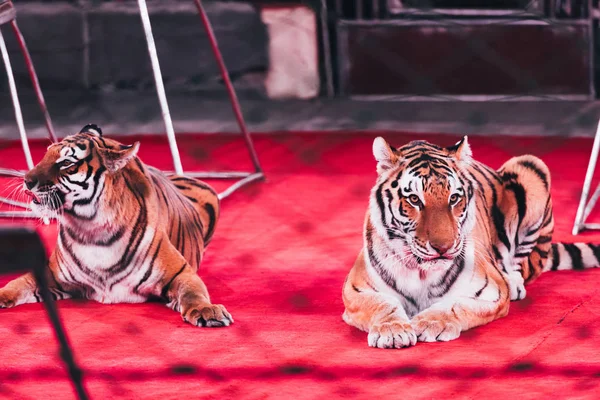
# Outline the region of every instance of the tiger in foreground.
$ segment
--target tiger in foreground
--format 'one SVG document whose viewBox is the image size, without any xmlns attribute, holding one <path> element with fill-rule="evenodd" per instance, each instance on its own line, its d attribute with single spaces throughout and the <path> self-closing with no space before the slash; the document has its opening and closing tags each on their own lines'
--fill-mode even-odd
<svg viewBox="0 0 600 400">
<path fill-rule="evenodd" d="M 381 348 L 401 348 L 415 345 L 417 341 L 430 342 L 457 339 L 461 332 L 508 315 L 510 301 L 523 299 L 526 294 L 525 283 L 530 283 L 544 271 L 597 267 L 600 259 L 600 246 L 581 244 L 560 244 L 551 242 L 554 224 L 550 191 L 550 172 L 542 160 L 530 155 L 512 158 L 496 171 L 474 160 L 466 136 L 454 146 L 445 148 L 423 141 L 414 141 L 394 150 L 382 137 L 374 140 L 373 151 L 377 164 L 378 181 L 372 190 L 363 230 L 364 245 L 343 286 L 344 321 L 350 325 L 367 332 L 369 346 Z"/>
<path fill-rule="evenodd" d="M 219 198 L 210 186 L 197 180 L 180 176 L 167 176 L 155 168 L 147 166 L 137 157 L 140 142 L 127 146 L 102 136 L 102 130 L 97 125 L 86 125 L 80 132 L 50 146 L 41 162 L 24 176 L 24 190 L 31 198 L 31 206 L 39 215 L 58 218 L 59 228 L 57 245 L 50 257 L 48 271 L 52 294 L 55 299 L 78 298 L 92 299 L 102 303 L 137 303 L 155 299 L 161 300 L 174 310 L 180 312 L 184 321 L 196 326 L 217 327 L 230 325 L 234 320 L 223 305 L 212 304 L 206 287 L 197 273 L 205 249 L 213 235 L 219 214 Z M 32 274 L 26 274 L 10 282 L 0 290 L 0 309 L 42 301 Z"/>
</svg>

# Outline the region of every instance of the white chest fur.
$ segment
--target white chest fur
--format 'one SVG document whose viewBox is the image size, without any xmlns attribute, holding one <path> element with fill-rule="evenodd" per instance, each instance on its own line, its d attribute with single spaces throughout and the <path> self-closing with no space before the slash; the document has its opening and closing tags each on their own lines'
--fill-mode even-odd
<svg viewBox="0 0 600 400">
<path fill-rule="evenodd" d="M 365 262 L 368 267 L 367 270 L 371 278 L 376 285 L 378 290 L 388 295 L 393 296 L 400 301 L 409 317 L 413 316 L 436 303 L 444 303 L 462 295 L 468 296 L 473 289 L 474 249 L 472 244 L 466 244 L 464 251 L 464 262 L 456 262 L 449 268 L 424 272 L 417 268 L 409 269 L 397 257 L 380 258 L 384 260 L 376 267 L 372 266 L 365 250 Z"/>
<path fill-rule="evenodd" d="M 158 278 L 154 276 L 145 276 L 151 268 L 151 258 L 146 256 L 154 238 L 155 230 L 147 227 L 137 245 L 134 249 L 132 245 L 131 233 L 126 234 L 109 246 L 69 243 L 70 249 L 64 252 L 67 256 L 64 261 L 65 265 L 61 266 L 63 277 L 67 282 L 72 281 L 83 288 L 88 298 L 104 303 L 137 303 L 146 301 L 150 293 L 145 289 Z M 66 249 L 65 245 L 60 242 L 61 249 Z M 140 286 L 140 282 L 144 282 L 144 286 Z"/>
</svg>

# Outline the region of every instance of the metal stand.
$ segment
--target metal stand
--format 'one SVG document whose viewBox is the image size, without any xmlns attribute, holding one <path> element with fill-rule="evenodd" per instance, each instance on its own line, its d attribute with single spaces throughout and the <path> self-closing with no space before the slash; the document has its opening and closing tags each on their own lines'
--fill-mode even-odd
<svg viewBox="0 0 600 400">
<path fill-rule="evenodd" d="M 221 172 L 184 172 L 181 161 L 167 100 L 148 11 L 145 0 L 138 0 L 139 9 L 146 38 L 158 95 L 174 166 L 175 174 L 198 178 L 215 179 L 240 179 L 218 195 L 220 199 L 224 199 L 240 188 L 254 181 L 259 180 L 265 177 L 249 133 L 246 126 L 238 99 L 231 81 L 210 22 L 200 0 L 194 0 L 204 27 L 208 37 L 223 80 L 225 84 L 238 125 L 243 136 L 254 167 L 254 172 L 233 171 Z M 37 99 L 44 116 L 49 138 L 53 142 L 57 141 L 52 124 L 32 61 L 24 40 L 15 20 L 16 12 L 11 0 L 0 0 L 0 25 L 10 22 L 26 62 L 30 77 L 36 93 Z M 28 170 L 34 167 L 24 125 L 15 82 L 9 57 L 3 37 L 0 30 L 0 49 L 7 73 L 12 101 L 15 111 L 15 115 Z M 29 209 L 28 204 L 0 197 L 0 203 L 22 208 L 28 211 L 0 211 L 0 218 L 38 218 Z M 16 171 L 0 168 L 0 176 L 23 176 L 24 171 Z"/>
<path fill-rule="evenodd" d="M 139 9 L 145 34 L 159 101 L 162 113 L 176 174 L 199 178 L 228 179 L 241 179 L 219 194 L 219 199 L 224 199 L 240 188 L 249 183 L 265 177 L 244 120 L 239 102 L 220 51 L 210 22 L 200 0 L 194 0 L 204 27 L 209 39 L 214 56 L 225 84 L 238 125 L 246 143 L 247 148 L 254 166 L 254 172 L 240 172 L 236 171 L 224 172 L 184 172 L 181 162 L 165 91 L 156 48 L 149 16 L 145 0 L 138 0 Z"/>
<path fill-rule="evenodd" d="M 54 330 L 55 334 L 60 346 L 60 355 L 66 367 L 71 381 L 77 394 L 79 400 L 85 400 L 89 399 L 88 394 L 83 382 L 82 371 L 75 361 L 72 349 L 65 329 L 59 316 L 56 304 L 49 289 L 46 264 L 34 268 L 33 272 L 39 288 L 39 292 L 42 298 L 44 306 Z"/>
<path fill-rule="evenodd" d="M 600 223 L 593 224 L 585 223 L 595 204 L 600 196 L 600 183 L 588 202 L 588 197 L 591 185 L 600 148 L 600 121 L 599 121 L 591 154 L 585 178 L 583 189 L 572 232 L 573 235 L 576 235 L 583 230 L 595 230 L 600 229 Z"/>
<path fill-rule="evenodd" d="M 45 119 L 45 124 L 48 131 L 48 135 L 51 141 L 56 142 L 56 138 L 54 130 L 40 86 L 30 54 L 16 22 L 16 11 L 13 4 L 10 0 L 0 1 L 0 26 L 9 23 L 18 42 L 27 66 L 29 75 L 35 91 L 38 103 L 41 109 Z M 27 168 L 30 169 L 34 166 L 24 125 L 21 109 L 12 68 L 7 48 L 1 30 L 0 31 L 0 50 L 5 67 L 9 85 L 10 92 L 21 142 L 26 161 Z M 30 211 L 1 211 L 0 218 L 38 218 Z M 27 204 L 1 197 L 0 202 L 29 210 L 29 208 Z M 0 168 L 0 176 L 22 176 L 24 172 L 11 170 Z"/>
<path fill-rule="evenodd" d="M 49 275 L 47 253 L 40 237 L 36 231 L 26 227 L 0 228 L 0 273 L 13 273 L 31 270 L 36 280 L 39 289 L 38 293 L 41 297 L 58 342 L 60 347 L 60 356 L 64 363 L 75 391 L 79 400 L 87 400 L 89 397 L 83 381 L 82 371 L 75 359 L 71 345 L 64 326 L 61 321 L 56 303 L 49 288 Z"/>
</svg>

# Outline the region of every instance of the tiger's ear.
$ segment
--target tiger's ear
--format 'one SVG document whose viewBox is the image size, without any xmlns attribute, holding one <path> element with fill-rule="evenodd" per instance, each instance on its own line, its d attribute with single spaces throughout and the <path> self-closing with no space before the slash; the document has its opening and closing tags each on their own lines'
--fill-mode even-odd
<svg viewBox="0 0 600 400">
<path fill-rule="evenodd" d="M 380 175 L 382 172 L 391 168 L 395 165 L 398 160 L 398 157 L 394 151 L 388 143 L 382 137 L 378 137 L 374 140 L 373 147 L 373 154 L 377 162 L 377 171 Z"/>
<path fill-rule="evenodd" d="M 131 160 L 137 155 L 140 146 L 140 142 L 136 142 L 132 145 L 127 146 L 123 146 L 118 150 L 114 149 L 102 148 L 103 147 L 98 148 L 100 156 L 102 159 L 104 166 L 111 172 L 116 172 L 122 168 Z"/>
<path fill-rule="evenodd" d="M 81 129 L 79 133 L 89 133 L 93 135 L 100 136 L 101 138 L 102 134 L 102 131 L 100 127 L 95 124 L 87 124 Z"/>
<path fill-rule="evenodd" d="M 462 139 L 453 146 L 447 147 L 448 152 L 456 159 L 462 161 L 467 161 L 471 160 L 472 156 L 472 152 L 466 135 Z"/>
</svg>

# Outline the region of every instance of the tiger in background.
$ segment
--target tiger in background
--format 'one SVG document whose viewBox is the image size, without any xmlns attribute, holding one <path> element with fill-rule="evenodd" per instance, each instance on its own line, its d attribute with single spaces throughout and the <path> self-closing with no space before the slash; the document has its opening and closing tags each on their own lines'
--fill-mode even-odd
<svg viewBox="0 0 600 400">
<path fill-rule="evenodd" d="M 155 299 L 161 300 L 174 310 L 180 312 L 184 321 L 196 326 L 217 327 L 230 325 L 234 320 L 223 305 L 212 304 L 206 287 L 197 273 L 203 254 L 213 235 L 219 214 L 219 197 L 210 186 L 197 180 L 180 176 L 167 176 L 155 168 L 145 165 L 137 156 L 139 142 L 128 146 L 102 136 L 102 130 L 96 125 L 86 125 L 80 132 L 50 146 L 41 162 L 24 176 L 24 190 L 31 198 L 31 206 L 39 215 L 58 218 L 59 226 L 57 245 L 49 259 L 49 279 L 54 299 L 79 298 L 91 299 L 103 303 L 137 303 Z M 10 282 L 0 290 L 0 308 L 42 301 L 32 274 L 26 274 Z"/>
<path fill-rule="evenodd" d="M 600 259 L 600 245 L 551 243 L 554 224 L 550 192 L 551 184 L 549 168 L 539 159 L 530 155 L 512 158 L 496 171 L 474 160 L 466 137 L 453 146 L 445 148 L 423 141 L 414 141 L 394 150 L 382 137 L 374 140 L 373 151 L 377 164 L 378 181 L 372 189 L 363 232 L 363 248 L 345 281 L 343 289 L 344 322 L 368 333 L 368 345 L 380 348 L 401 348 L 415 345 L 417 341 L 431 342 L 457 339 L 461 332 L 508 315 L 510 301 L 522 299 L 526 296 L 525 284 L 534 281 L 543 271 L 597 267 Z"/>
</svg>

